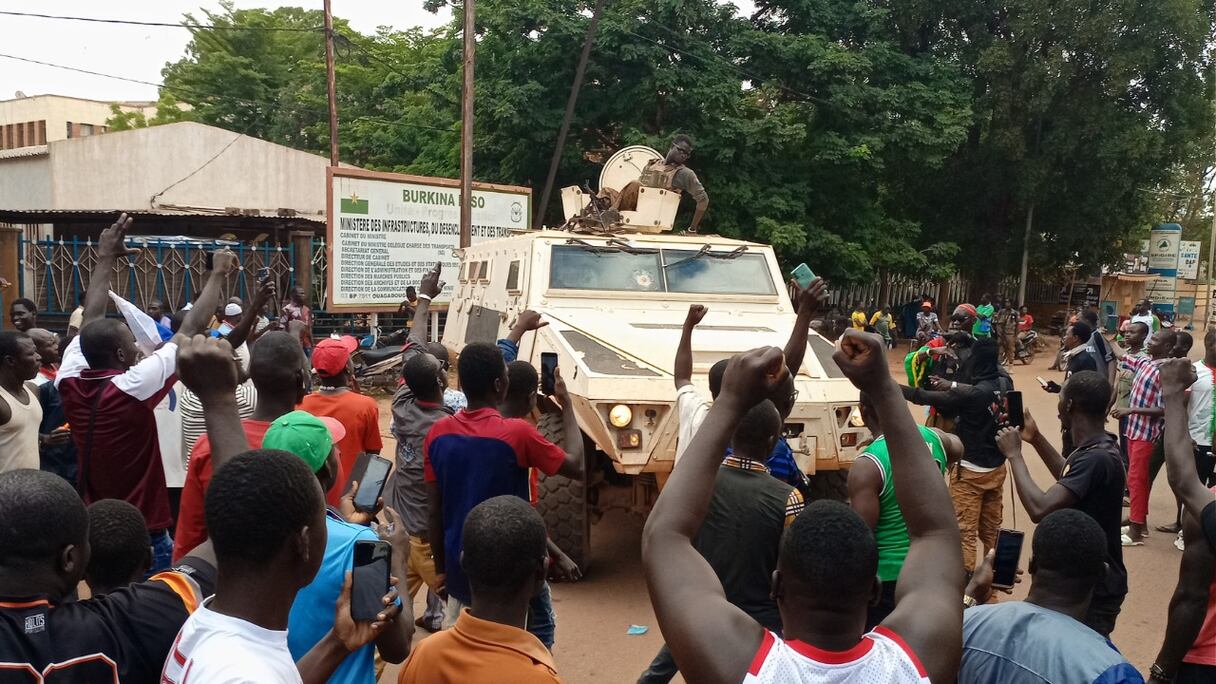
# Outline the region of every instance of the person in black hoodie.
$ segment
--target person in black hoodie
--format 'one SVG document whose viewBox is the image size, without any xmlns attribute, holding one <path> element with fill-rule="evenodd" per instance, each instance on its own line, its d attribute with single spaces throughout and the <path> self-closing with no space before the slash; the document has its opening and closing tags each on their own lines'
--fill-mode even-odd
<svg viewBox="0 0 1216 684">
<path fill-rule="evenodd" d="M 933 389 L 902 388 L 904 397 L 911 402 L 936 408 L 950 415 L 956 415 L 955 431 L 965 447 L 963 458 L 948 472 L 951 495 L 959 521 L 964 564 L 968 572 L 973 571 L 976 563 L 977 538 L 983 545 L 981 556 L 993 548 L 1003 519 L 1002 488 L 1006 478 L 1005 458 L 996 445 L 1003 395 L 1012 389 L 1012 382 L 1000 367 L 998 343 L 990 338 L 974 340 L 966 360 L 953 380 L 934 378 L 930 384 Z"/>
</svg>

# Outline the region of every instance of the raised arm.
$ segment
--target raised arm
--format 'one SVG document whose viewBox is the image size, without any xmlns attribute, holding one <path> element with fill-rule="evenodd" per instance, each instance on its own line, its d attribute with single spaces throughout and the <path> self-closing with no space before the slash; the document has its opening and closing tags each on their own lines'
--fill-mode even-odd
<svg viewBox="0 0 1216 684">
<path fill-rule="evenodd" d="M 958 525 L 953 506 L 940 471 L 932 459 L 925 458 L 923 439 L 902 398 L 899 387 L 890 375 L 881 338 L 849 329 L 841 339 L 834 360 L 849 379 L 870 396 L 881 421 L 888 446 L 896 497 L 906 523 L 910 541 L 909 551 L 898 581 L 895 611 L 882 623 L 906 641 L 925 667 L 932 681 L 949 682 L 956 676 L 961 655 L 963 569 Z"/>
<path fill-rule="evenodd" d="M 701 322 L 708 311 L 707 307 L 699 304 L 694 304 L 689 307 L 683 327 L 681 336 L 675 355 L 673 373 L 673 381 L 677 389 L 691 384 L 691 378 L 693 370 L 693 364 L 691 346 L 691 338 L 693 329 Z"/>
<path fill-rule="evenodd" d="M 251 304 L 244 312 L 241 319 L 227 337 L 231 346 L 235 349 L 247 341 L 263 309 L 276 293 L 276 286 L 271 275 L 268 275 L 259 282 L 257 290 Z"/>
<path fill-rule="evenodd" d="M 1170 603 L 1164 640 L 1155 662 L 1155 669 L 1159 669 L 1172 681 L 1184 657 L 1198 636 L 1205 619 L 1212 579 L 1216 571 L 1216 554 L 1205 541 L 1198 519 L 1188 515 L 1184 516 L 1183 529 L 1185 548 L 1181 562 L 1177 586 Z M 1160 681 L 1155 678 L 1149 681 Z"/>
<path fill-rule="evenodd" d="M 178 333 L 174 339 L 180 344 L 183 338 L 189 338 L 202 333 L 219 304 L 223 282 L 237 266 L 236 256 L 230 250 L 221 250 L 214 253 L 212 259 L 212 270 L 207 272 L 207 279 L 201 292 L 183 321 Z"/>
<path fill-rule="evenodd" d="M 555 368 L 555 382 L 554 397 L 561 407 L 563 423 L 563 442 L 562 446 L 565 453 L 565 458 L 557 474 L 576 480 L 583 480 L 585 476 L 585 458 L 582 433 L 578 423 L 572 401 L 559 368 Z"/>
<path fill-rule="evenodd" d="M 1164 452 L 1167 475 L 1170 486 L 1181 501 L 1187 512 L 1197 520 L 1201 519 L 1201 511 L 1213 500 L 1213 494 L 1200 481 L 1195 467 L 1192 442 L 1188 430 L 1188 416 L 1186 390 L 1196 379 L 1196 371 L 1189 359 L 1171 359 L 1163 362 L 1160 366 L 1165 417 Z"/>
<path fill-rule="evenodd" d="M 797 315 L 791 335 L 784 350 L 787 367 L 791 374 L 797 375 L 802 364 L 806 352 L 810 323 L 819 306 L 823 293 L 826 288 L 826 282 L 821 278 L 815 278 L 804 291 L 799 289 L 796 303 L 797 309 Z"/>
<path fill-rule="evenodd" d="M 422 279 L 418 288 L 418 302 L 415 308 L 409 338 L 411 342 L 422 345 L 428 342 L 429 309 L 433 299 L 441 293 L 445 283 L 440 280 L 443 263 L 439 262 Z"/>
<path fill-rule="evenodd" d="M 642 555 L 649 593 L 662 632 L 687 681 L 732 684 L 742 681 L 763 638 L 764 629 L 744 612 L 727 601 L 721 583 L 707 561 L 695 550 L 692 540 L 706 516 L 721 459 L 736 424 L 747 411 L 771 394 L 788 374 L 781 351 L 773 347 L 758 349 L 734 357 L 728 366 L 719 395 L 664 488 L 650 514 L 643 533 Z"/>
<path fill-rule="evenodd" d="M 178 343 L 177 372 L 183 384 L 198 396 L 203 407 L 204 419 L 212 451 L 211 456 L 213 470 L 217 471 L 231 458 L 250 449 L 239 415 L 235 394 L 240 372 L 231 347 L 226 340 L 197 335 L 191 339 L 182 338 Z"/>
<path fill-rule="evenodd" d="M 123 212 L 114 223 L 100 234 L 97 247 L 97 257 L 90 278 L 83 302 L 83 315 L 81 329 L 93 320 L 104 318 L 109 300 L 108 293 L 118 257 L 138 254 L 140 250 L 127 248 L 125 244 L 126 233 L 133 224 L 133 219 Z"/>
<path fill-rule="evenodd" d="M 1005 427 L 997 434 L 997 446 L 1006 458 L 1015 482 L 1018 496 L 1032 521 L 1037 524 L 1047 515 L 1057 510 L 1070 507 L 1078 501 L 1076 495 L 1070 490 L 1056 483 L 1045 492 L 1041 490 L 1030 474 L 1023 458 L 1021 450 L 1023 436 L 1017 428 Z"/>
</svg>

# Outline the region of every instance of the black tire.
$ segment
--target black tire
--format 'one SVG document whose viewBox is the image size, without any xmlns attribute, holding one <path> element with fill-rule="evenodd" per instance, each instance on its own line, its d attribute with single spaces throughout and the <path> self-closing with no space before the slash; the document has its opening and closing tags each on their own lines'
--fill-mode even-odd
<svg viewBox="0 0 1216 684">
<path fill-rule="evenodd" d="M 828 499 L 843 502 L 848 502 L 848 489 L 847 484 L 848 470 L 841 469 L 821 471 L 809 476 L 809 499 L 807 503 L 823 499 Z"/>
<path fill-rule="evenodd" d="M 586 483 L 558 475 L 547 476 L 542 473 L 539 477 L 539 493 L 538 510 L 541 514 L 551 539 L 577 564 L 585 575 L 589 567 L 591 559 L 590 538 L 590 520 Z M 561 413 L 549 413 L 541 415 L 537 428 L 545 438 L 556 444 L 562 443 L 564 433 Z"/>
</svg>

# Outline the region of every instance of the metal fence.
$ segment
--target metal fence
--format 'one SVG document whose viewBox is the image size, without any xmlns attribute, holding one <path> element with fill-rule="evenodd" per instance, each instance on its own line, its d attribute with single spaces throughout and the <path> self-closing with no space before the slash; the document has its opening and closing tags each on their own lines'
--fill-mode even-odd
<svg viewBox="0 0 1216 684">
<path fill-rule="evenodd" d="M 116 293 L 143 308 L 152 299 L 160 299 L 170 311 L 177 310 L 196 297 L 202 286 L 207 254 L 223 247 L 235 251 L 240 266 L 224 285 L 224 297 L 237 296 L 249 301 L 255 291 L 258 271 L 268 267 L 277 280 L 282 292 L 294 285 L 293 245 L 256 244 L 164 238 L 128 240 L 128 246 L 140 248 L 139 254 L 118 259 L 112 281 Z M 40 311 L 53 315 L 71 312 L 83 298 L 97 258 L 97 245 L 89 239 L 23 240 L 20 252 L 20 268 L 26 277 L 21 279 L 21 293 L 35 302 Z"/>
<path fill-rule="evenodd" d="M 888 289 L 887 302 L 879 301 L 883 288 L 883 281 L 879 279 L 863 283 L 856 283 L 831 291 L 829 300 L 831 304 L 848 307 L 859 301 L 871 308 L 880 307 L 884 304 L 897 307 L 908 301 L 917 300 L 923 293 L 937 298 L 940 281 L 929 279 L 917 279 L 904 276 L 892 275 L 887 278 Z M 945 302 L 951 305 L 969 301 L 971 284 L 969 280 L 961 276 L 957 275 L 947 280 L 944 296 Z M 991 294 L 998 301 L 1005 298 L 1016 299 L 1018 287 L 1018 276 L 1010 276 L 1000 281 Z"/>
</svg>

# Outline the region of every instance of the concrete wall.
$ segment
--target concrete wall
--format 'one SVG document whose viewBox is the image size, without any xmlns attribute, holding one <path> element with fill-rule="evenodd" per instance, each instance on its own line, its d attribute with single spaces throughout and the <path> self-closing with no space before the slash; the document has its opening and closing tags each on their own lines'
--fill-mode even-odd
<svg viewBox="0 0 1216 684">
<path fill-rule="evenodd" d="M 4 159 L 0 159 L 0 209 L 46 209 L 52 207 L 51 182 L 51 165 L 49 156 L 44 155 Z"/>
<path fill-rule="evenodd" d="M 272 215 L 278 208 L 289 208 L 304 216 L 324 216 L 326 194 L 325 172 L 328 162 L 325 158 L 199 123 L 185 122 L 50 143 L 53 208 L 91 210 L 102 209 L 151 210 L 172 205 L 191 208 L 227 208 L 257 209 Z"/>
<path fill-rule="evenodd" d="M 35 121 L 46 121 L 46 138 L 48 142 L 67 139 L 67 122 L 103 126 L 111 115 L 110 102 L 106 102 L 51 95 L 39 95 L 28 97 L 0 101 L 0 126 Z M 142 111 L 149 117 L 155 114 L 156 109 L 154 105 L 128 105 L 119 103 L 123 111 Z"/>
</svg>

